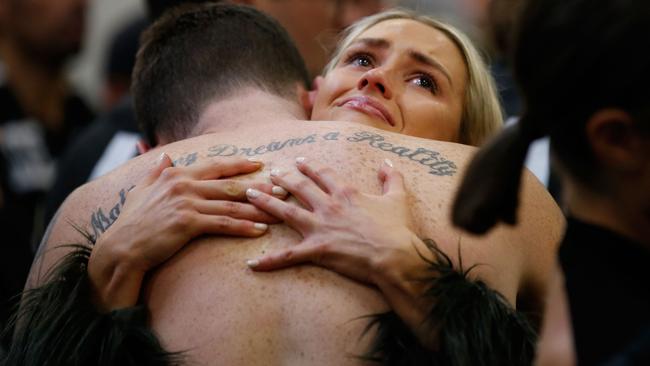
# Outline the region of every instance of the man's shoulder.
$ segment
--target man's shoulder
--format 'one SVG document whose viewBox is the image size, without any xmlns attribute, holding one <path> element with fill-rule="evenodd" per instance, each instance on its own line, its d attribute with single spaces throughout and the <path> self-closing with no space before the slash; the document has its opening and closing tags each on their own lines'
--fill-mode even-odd
<svg viewBox="0 0 650 366">
<path fill-rule="evenodd" d="M 105 231 L 116 219 L 129 191 L 145 171 L 144 167 L 148 161 L 153 159 L 143 159 L 135 158 L 136 164 L 128 162 L 123 166 L 78 187 L 71 192 L 61 205 L 52 223 L 51 235 L 47 241 L 56 244 L 78 242 L 85 239 L 83 234 L 92 239 Z"/>
<path fill-rule="evenodd" d="M 90 245 L 100 235 L 107 230 L 116 219 L 126 199 L 129 187 L 116 191 L 112 185 L 116 178 L 108 175 L 87 183 L 75 189 L 65 200 L 54 215 L 49 224 L 40 244 L 32 266 L 28 287 L 38 285 L 43 279 L 45 274 L 67 253 L 71 250 L 70 245 Z"/>
</svg>

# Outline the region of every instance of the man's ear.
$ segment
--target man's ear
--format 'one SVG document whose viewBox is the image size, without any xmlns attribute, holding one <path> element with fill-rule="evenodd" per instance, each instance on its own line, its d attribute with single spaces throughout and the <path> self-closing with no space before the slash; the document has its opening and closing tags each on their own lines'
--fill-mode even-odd
<svg viewBox="0 0 650 366">
<path fill-rule="evenodd" d="M 308 115 L 311 116 L 315 101 L 319 91 L 319 89 L 324 79 L 322 76 L 317 76 L 314 80 L 312 84 L 312 90 L 308 91 L 306 96 L 307 98 L 303 104 L 309 106 L 305 109 L 308 111 Z"/>
<path fill-rule="evenodd" d="M 302 83 L 296 83 L 296 91 L 298 99 L 307 119 L 309 119 L 311 115 L 312 108 L 313 106 L 310 101 L 309 92 Z"/>
<path fill-rule="evenodd" d="M 620 109 L 604 109 L 598 111 L 591 116 L 586 126 L 586 135 L 598 163 L 614 170 L 630 171 L 634 171 L 642 167 L 647 157 L 643 156 L 645 154 L 643 137 L 639 132 L 638 125 L 630 114 Z"/>
<path fill-rule="evenodd" d="M 139 139 L 136 144 L 136 147 L 139 155 L 140 155 L 144 154 L 150 150 L 151 150 L 151 146 L 143 139 Z"/>
</svg>

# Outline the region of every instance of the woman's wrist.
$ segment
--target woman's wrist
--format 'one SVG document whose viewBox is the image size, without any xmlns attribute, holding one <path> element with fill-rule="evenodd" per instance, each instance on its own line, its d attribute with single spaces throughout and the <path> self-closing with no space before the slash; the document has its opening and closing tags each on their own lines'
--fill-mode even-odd
<svg viewBox="0 0 650 366">
<path fill-rule="evenodd" d="M 375 284 L 379 287 L 394 290 L 412 299 L 420 298 L 427 286 L 420 280 L 427 276 L 429 266 L 427 261 L 432 260 L 433 256 L 424 241 L 419 238 L 415 233 L 407 229 L 402 233 L 383 240 L 392 241 L 391 249 L 375 261 L 373 270 L 372 279 Z M 398 247 L 395 242 L 400 243 Z"/>
<path fill-rule="evenodd" d="M 379 288 L 391 308 L 414 333 L 425 346 L 428 342 L 428 332 L 422 328 L 424 319 L 432 305 L 432 300 L 424 295 L 429 285 L 425 278 L 431 277 L 430 266 L 427 261 L 433 259 L 433 255 L 424 242 L 416 234 L 409 230 L 407 234 L 402 235 L 400 250 L 392 255 L 379 261 L 378 267 L 374 269 L 374 282 Z"/>
<path fill-rule="evenodd" d="M 93 250 L 88 263 L 88 275 L 90 283 L 93 301 L 100 311 L 105 312 L 133 306 L 137 303 L 144 275 L 146 271 L 141 269 L 137 263 L 133 263 L 134 258 L 133 253 L 125 252 L 120 254 L 121 242 L 117 242 L 109 235 L 100 237 Z"/>
<path fill-rule="evenodd" d="M 112 272 L 111 276 L 103 276 L 98 278 L 89 271 L 89 278 L 91 285 L 92 300 L 101 312 L 108 312 L 123 308 L 131 307 L 137 304 L 142 283 L 144 277 L 144 273 L 137 271 L 129 271 L 118 265 Z"/>
</svg>

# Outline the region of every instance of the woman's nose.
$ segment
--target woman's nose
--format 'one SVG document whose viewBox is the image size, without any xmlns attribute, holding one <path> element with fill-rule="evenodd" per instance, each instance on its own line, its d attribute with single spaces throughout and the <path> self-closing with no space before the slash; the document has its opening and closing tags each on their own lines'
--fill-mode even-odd
<svg viewBox="0 0 650 366">
<path fill-rule="evenodd" d="M 393 94 L 392 89 L 389 85 L 388 79 L 383 71 L 378 68 L 376 68 L 366 72 L 363 76 L 359 81 L 357 86 L 359 90 L 369 89 L 370 90 L 374 90 L 380 93 L 383 97 L 387 99 L 391 99 Z"/>
</svg>

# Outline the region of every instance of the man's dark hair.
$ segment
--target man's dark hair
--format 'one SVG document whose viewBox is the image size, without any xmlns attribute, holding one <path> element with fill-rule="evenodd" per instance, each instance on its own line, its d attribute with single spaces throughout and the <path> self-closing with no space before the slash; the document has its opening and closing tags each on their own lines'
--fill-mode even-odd
<svg viewBox="0 0 650 366">
<path fill-rule="evenodd" d="M 155 21 L 161 17 L 166 11 L 175 7 L 183 4 L 194 3 L 204 3 L 209 2 L 214 3 L 223 2 L 223 0 L 146 0 L 146 7 L 148 15 L 150 21 Z"/>
<path fill-rule="evenodd" d="M 295 97 L 297 82 L 308 87 L 309 77 L 304 62 L 285 30 L 273 19 L 250 7 L 222 4 L 201 4 L 182 6 L 166 13 L 144 33 L 134 69 L 132 90 L 136 115 L 139 125 L 152 144 L 157 142 L 156 136 L 163 136 L 171 141 L 185 138 L 194 126 L 204 107 L 215 98 L 224 98 L 245 87 L 255 87 L 284 98 Z"/>
</svg>

